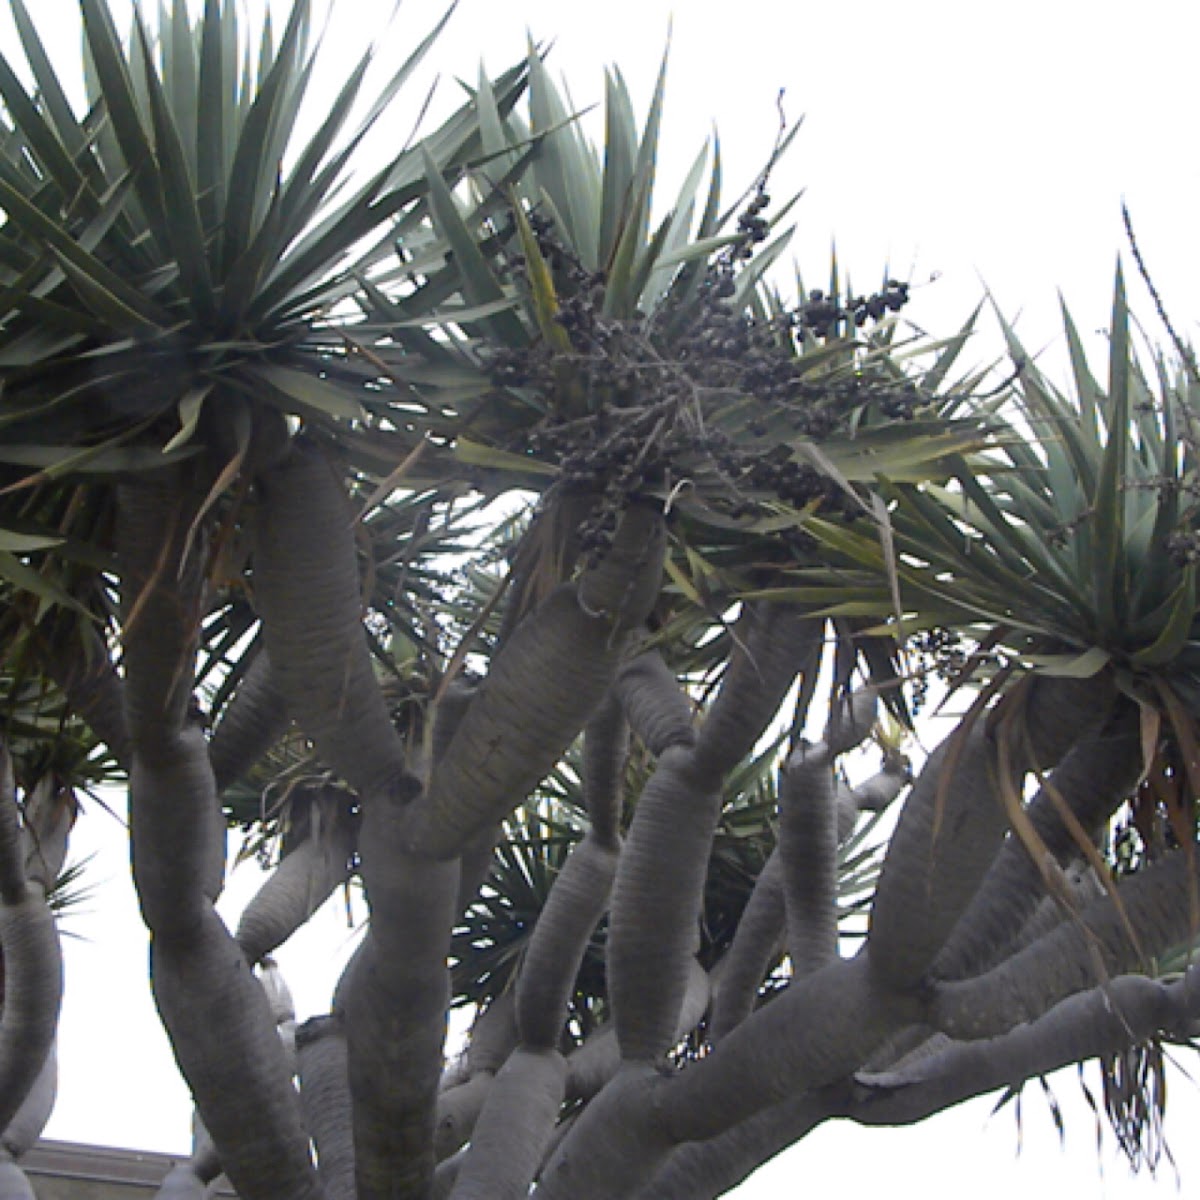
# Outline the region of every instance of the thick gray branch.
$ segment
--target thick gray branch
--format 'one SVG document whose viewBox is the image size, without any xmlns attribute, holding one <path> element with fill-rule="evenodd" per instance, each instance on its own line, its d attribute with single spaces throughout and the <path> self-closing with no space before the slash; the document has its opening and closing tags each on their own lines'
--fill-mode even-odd
<svg viewBox="0 0 1200 1200">
<path fill-rule="evenodd" d="M 424 1200 L 434 1170 L 433 1139 L 449 990 L 446 962 L 459 885 L 459 861 L 432 861 L 406 854 L 401 833 L 408 796 L 390 794 L 365 796 L 361 844 L 362 876 L 372 918 L 365 939 L 339 984 L 335 1010 L 344 1015 L 348 1046 L 348 1071 L 354 1118 L 354 1148 L 358 1200 Z"/>
<path fill-rule="evenodd" d="M 316 1154 L 318 1171 L 328 1200 L 355 1200 L 355 1169 L 351 1102 L 349 1093 L 346 1038 L 341 1020 L 334 1016 L 312 1018 L 298 1029 L 296 1038 L 300 1092 L 306 1127 L 312 1138 Z"/>
<path fill-rule="evenodd" d="M 661 756 L 668 748 L 677 745 L 692 745 L 695 740 L 693 725 L 693 706 L 656 648 L 638 654 L 625 662 L 617 673 L 615 691 L 632 729 L 655 757 Z"/>
<path fill-rule="evenodd" d="M 131 753 L 129 732 L 125 717 L 123 684 L 115 669 L 108 647 L 99 631 L 92 625 L 71 615 L 51 625 L 41 648 L 47 674 L 61 689 L 71 710 L 86 722 L 96 736 L 107 745 L 113 756 L 121 766 L 127 768 Z"/>
<path fill-rule="evenodd" d="M 747 606 L 732 631 L 735 643 L 719 692 L 696 736 L 697 765 L 702 773 L 721 778 L 749 755 L 782 703 L 799 671 L 812 660 L 814 644 L 820 642 L 825 625 L 783 605 L 761 603 Z"/>
<path fill-rule="evenodd" d="M 11 764 L 6 748 L 0 744 L 0 957 L 4 970 L 3 1010 L 0 1014 L 0 1131 L 7 1130 L 35 1087 L 53 1046 L 63 987 L 62 961 L 56 925 L 42 884 L 27 877 L 25 870 L 26 847 L 18 818 L 16 794 Z"/>
<path fill-rule="evenodd" d="M 721 961 L 719 979 L 716 985 L 709 1034 L 715 1045 L 751 1014 L 754 1008 L 760 987 L 769 969 L 782 951 L 786 930 L 786 915 L 782 879 L 782 862 L 777 848 L 762 869 L 734 934 L 732 943 Z"/>
<path fill-rule="evenodd" d="M 606 910 L 618 859 L 618 851 L 589 832 L 570 854 L 553 885 L 530 939 L 517 985 L 517 1010 L 521 1041 L 526 1049 L 552 1049 L 559 1044 L 575 979 L 592 935 Z"/>
<path fill-rule="evenodd" d="M 342 485 L 319 451 L 298 442 L 284 462 L 261 476 L 255 525 L 254 589 L 275 688 L 285 696 L 290 711 L 326 763 L 362 794 L 384 789 L 406 773 L 403 749 L 374 672 L 362 623 L 363 611 L 352 514 Z"/>
<path fill-rule="evenodd" d="M 691 747 L 675 746 L 666 751 L 641 794 L 619 865 L 613 896 L 609 941 L 609 985 L 623 1058 L 655 1061 L 669 1049 L 685 992 L 690 963 L 697 947 L 697 924 L 713 834 L 720 810 L 719 781 L 698 771 Z"/>
<path fill-rule="evenodd" d="M 332 788 L 297 794 L 293 804 L 305 800 L 308 805 L 308 834 L 299 844 L 292 847 L 243 911 L 236 930 L 236 937 L 251 964 L 257 964 L 291 937 L 350 875 L 352 854 L 357 840 L 356 824 L 345 806 L 343 793 Z"/>
<path fill-rule="evenodd" d="M 621 1063 L 615 1025 L 610 1022 L 596 1028 L 568 1057 L 567 1098 L 574 1100 L 590 1100 L 618 1073 Z M 710 1004 L 711 988 L 709 976 L 693 957 L 690 961 L 688 980 L 674 1035 L 676 1043 L 697 1026 Z"/>
<path fill-rule="evenodd" d="M 929 1023 L 957 1038 L 972 1039 L 998 1035 L 1019 1024 L 1036 1019 L 1065 997 L 1094 987 L 1098 982 L 1142 967 L 1147 959 L 1188 942 L 1194 935 L 1189 902 L 1189 883 L 1195 884 L 1195 863 L 1189 864 L 1187 852 L 1179 850 L 1131 877 L 1118 890 L 1119 904 L 1107 895 L 1083 908 L 1081 912 L 986 973 L 968 980 L 938 984 L 932 994 Z"/>
<path fill-rule="evenodd" d="M 719 692 L 692 745 L 680 740 L 666 746 L 639 799 L 618 870 L 610 921 L 609 981 L 622 1055 L 627 1060 L 656 1060 L 671 1046 L 697 936 L 697 927 L 711 846 L 720 810 L 723 777 L 752 750 L 782 702 L 802 664 L 811 659 L 812 641 L 820 636 L 822 625 L 782 605 L 747 605 L 734 631 L 737 642 Z M 643 682 L 659 681 L 664 695 L 672 694 L 649 659 Z"/>
<path fill-rule="evenodd" d="M 211 906 L 223 880 L 224 830 L 203 734 L 193 725 L 171 740 L 169 756 L 161 749 L 152 762 L 135 755 L 130 787 L 132 852 L 141 908 L 152 935 L 152 982 L 158 1007 L 177 1058 L 228 1175 L 244 1200 L 316 1199 L 321 1193 L 311 1166 L 291 1075 L 266 996 L 241 950 Z"/>
<path fill-rule="evenodd" d="M 630 1063 L 588 1107 L 549 1163 L 536 1195 L 549 1200 L 627 1200 L 652 1179 L 676 1145 L 711 1138 L 798 1091 L 830 1085 L 855 1071 L 886 1038 L 915 1021 L 919 1006 L 913 1001 L 878 993 L 864 960 L 838 961 L 794 983 L 778 998 L 733 1030 L 711 1054 L 678 1074 L 663 1076 Z"/>
<path fill-rule="evenodd" d="M 270 1008 L 242 953 L 212 909 L 204 911 L 188 931 L 154 939 L 152 946 L 152 975 L 156 1000 L 181 1068 L 192 1089 L 227 1174 L 243 1200 L 280 1200 L 305 1197 L 315 1200 L 323 1195 L 309 1161 L 308 1141 L 301 1124 L 298 1102 Z"/>
<path fill-rule="evenodd" d="M 286 699 L 276 680 L 268 653 L 261 647 L 223 712 L 210 741 L 210 757 L 218 791 L 222 792 L 245 775 L 286 731 L 289 721 Z"/>
<path fill-rule="evenodd" d="M 795 975 L 806 975 L 837 957 L 837 866 L 838 826 L 835 782 L 828 750 L 824 745 L 812 746 L 802 742 L 786 763 L 780 790 L 780 814 L 778 854 L 781 860 L 787 929 L 788 952 Z"/>
<path fill-rule="evenodd" d="M 611 690 L 585 727 L 582 772 L 582 791 L 584 806 L 590 818 L 593 835 L 612 847 L 617 845 L 621 823 L 624 794 L 624 777 L 629 741 L 629 727 L 620 703 Z"/>
<path fill-rule="evenodd" d="M 182 472 L 151 472 L 152 478 L 122 487 L 118 492 L 117 551 L 121 578 L 122 636 L 125 711 L 131 750 L 150 760 L 161 751 L 169 757 L 169 742 L 183 727 L 191 700 L 203 591 L 203 551 L 194 543 L 185 557 L 190 527 L 197 510 L 197 498 Z"/>
<path fill-rule="evenodd" d="M 801 1139 L 831 1114 L 827 1093 L 805 1091 L 764 1109 L 742 1122 L 708 1140 L 686 1143 L 672 1152 L 650 1184 L 638 1193 L 634 1200 L 714 1200 L 735 1188 L 766 1162 Z"/>
<path fill-rule="evenodd" d="M 1121 976 L 1064 1000 L 1036 1020 L 993 1039 L 951 1043 L 946 1049 L 906 1070 L 861 1076 L 847 1115 L 864 1124 L 905 1124 L 915 1122 L 967 1099 L 1006 1087 L 1013 1087 L 1067 1065 L 1118 1052 L 1154 1034 L 1189 1037 L 1200 1014 L 1200 969 L 1192 967 L 1187 975 L 1168 984 L 1140 976 Z"/>
<path fill-rule="evenodd" d="M 552 1136 L 564 1093 L 566 1074 L 565 1060 L 555 1049 L 520 1048 L 511 1056 L 494 1080 L 451 1194 L 452 1200 L 524 1200 Z"/>
<path fill-rule="evenodd" d="M 551 769 L 606 696 L 619 662 L 627 633 L 645 619 L 657 595 L 661 579 L 664 545 L 661 513 L 637 507 L 626 514 L 607 557 L 573 582 L 560 585 L 518 625 L 492 661 L 489 672 L 458 724 L 443 757 L 434 766 L 425 796 L 414 805 L 407 836 L 410 850 L 438 858 L 458 855 L 475 835 L 504 819 Z"/>
<path fill-rule="evenodd" d="M 1004 765 L 1013 775 L 1011 785 L 1019 796 L 1025 771 L 1057 764 L 1077 737 L 1102 724 L 1108 705 L 1097 706 L 1097 681 L 1037 679 L 1026 697 L 1023 717 L 1029 736 L 1007 739 L 1008 761 L 1003 765 L 985 715 L 968 728 L 960 728 L 935 750 L 907 798 L 889 848 L 872 907 L 869 952 L 878 979 L 889 988 L 913 988 L 929 968 L 990 867 L 1009 829 L 998 775 Z"/>
<path fill-rule="evenodd" d="M 53 1041 L 40 1072 L 22 1104 L 0 1137 L 0 1145 L 5 1153 L 18 1160 L 31 1149 L 40 1137 L 52 1113 L 56 1099 L 58 1074 L 56 1045 Z"/>
<path fill-rule="evenodd" d="M 1142 758 L 1136 708 L 1130 704 L 1113 723 L 1080 739 L 1028 806 L 1028 817 L 1045 850 L 1061 865 L 1082 853 L 1077 838 L 1058 810 L 1061 803 L 1088 836 L 1092 836 L 1123 800 L 1136 782 Z M 951 979 L 974 975 L 998 962 L 1010 949 L 1021 928 L 1045 894 L 1041 871 L 1022 839 L 1011 833 L 933 966 L 934 976 Z"/>
</svg>

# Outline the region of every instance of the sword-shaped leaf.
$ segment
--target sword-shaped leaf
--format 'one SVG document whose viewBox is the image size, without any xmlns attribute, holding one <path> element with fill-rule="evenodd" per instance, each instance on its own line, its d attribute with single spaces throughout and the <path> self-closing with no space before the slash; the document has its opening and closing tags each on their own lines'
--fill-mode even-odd
<svg viewBox="0 0 1200 1200">
<path fill-rule="evenodd" d="M 162 83 L 155 71 L 151 49 L 143 26 L 139 23 L 137 29 L 145 70 L 146 87 L 153 126 L 165 214 L 165 233 L 186 294 L 199 319 L 210 321 L 215 314 L 215 302 L 209 264 L 209 243 L 204 231 L 196 193 L 196 185 L 188 163 L 183 139 L 172 115 Z"/>
<path fill-rule="evenodd" d="M 423 145 L 422 152 L 429 189 L 429 203 L 435 227 L 451 248 L 461 277 L 463 294 L 468 303 L 476 305 L 488 304 L 505 299 L 505 290 L 480 249 L 475 237 L 467 226 L 432 154 Z M 521 345 L 528 337 L 520 320 L 510 311 L 485 319 L 481 324 L 492 331 L 504 345 Z"/>
</svg>

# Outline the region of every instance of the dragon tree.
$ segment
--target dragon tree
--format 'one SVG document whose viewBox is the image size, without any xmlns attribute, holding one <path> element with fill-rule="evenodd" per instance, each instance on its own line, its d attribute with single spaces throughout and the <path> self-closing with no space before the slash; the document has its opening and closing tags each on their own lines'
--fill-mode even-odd
<svg viewBox="0 0 1200 1200">
<path fill-rule="evenodd" d="M 5 688 L 0 810 L 0 1125 L 6 1195 L 31 1196 L 17 1161 L 45 1122 L 62 970 L 49 896 L 82 792 L 98 781 L 128 784 L 132 867 L 151 946 L 150 986 L 198 1112 L 194 1155 L 163 1180 L 162 1197 L 198 1197 L 223 1172 L 245 1200 L 716 1197 L 828 1118 L 902 1125 L 1092 1057 L 1108 1065 L 1113 1122 L 1136 1142 L 1144 1093 L 1116 1085 L 1193 1030 L 1200 1002 L 1188 952 L 1197 932 L 1196 373 L 1187 352 L 1138 354 L 1119 276 L 1102 381 L 1064 312 L 1073 378 L 1060 390 L 1040 373 L 1007 325 L 1013 368 L 1000 390 L 960 365 L 972 324 L 935 344 L 906 332 L 904 280 L 855 291 L 835 265 L 822 287 L 779 288 L 794 203 L 771 194 L 774 160 L 733 200 L 724 195 L 719 144 L 705 146 L 673 195 L 656 183 L 664 78 L 640 119 L 617 69 L 606 75 L 600 143 L 554 83 L 539 48 L 504 74 L 463 84 L 461 107 L 409 145 L 398 97 L 442 25 L 420 38 L 399 73 L 376 84 L 367 52 L 313 119 L 307 87 L 321 49 L 306 0 L 251 29 L 222 0 L 135 9 L 124 37 L 103 0 L 81 0 L 87 108 L 75 109 L 21 0 L 13 0 L 22 64 L 0 60 L 0 373 L 0 676 Z M 361 889 L 370 918 L 326 1012 L 298 1022 L 272 954 L 339 888 Z M 230 830 L 243 828 L 271 872 L 232 930 L 217 915 Z M 914 712 L 941 695 L 955 718 L 941 745 L 915 750 Z M 447 1009 L 470 1005 L 473 1027 L 464 1052 L 444 1045 Z M 370 174 L 358 171 L 363 144 L 384 137 L 394 153 Z"/>
</svg>

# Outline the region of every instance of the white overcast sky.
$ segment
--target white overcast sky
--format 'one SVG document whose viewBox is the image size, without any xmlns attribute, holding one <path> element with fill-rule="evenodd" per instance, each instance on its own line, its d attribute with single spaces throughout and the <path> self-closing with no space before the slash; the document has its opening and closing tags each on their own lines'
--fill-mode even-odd
<svg viewBox="0 0 1200 1200">
<path fill-rule="evenodd" d="M 522 54 L 527 34 L 555 43 L 550 60 L 581 108 L 602 97 L 602 68 L 618 62 L 643 109 L 674 18 L 661 171 L 665 186 L 679 181 L 714 124 L 720 132 L 729 192 L 753 179 L 775 139 L 780 90 L 788 117 L 805 125 L 771 189 L 780 198 L 803 187 L 793 254 L 807 281 L 824 276 L 833 244 L 858 289 L 870 288 L 887 272 L 916 284 L 910 318 L 939 335 L 953 332 L 988 288 L 1032 348 L 1055 347 L 1059 288 L 1087 331 L 1105 324 L 1116 255 L 1124 250 L 1119 204 L 1129 203 L 1144 251 L 1180 331 L 1194 335 L 1200 246 L 1195 213 L 1200 187 L 1196 69 L 1200 8 L 1193 0 L 1012 0 L 926 0 L 734 4 L 712 0 L 462 0 L 450 30 L 431 58 L 451 91 L 455 75 L 471 80 L 481 59 L 496 73 Z M 971 1105 L 909 1131 L 824 1128 L 738 1191 L 747 1200 L 790 1196 L 817 1186 L 847 1195 L 919 1190 L 929 1200 L 1011 1196 L 1139 1197 L 1175 1187 L 1170 1170 L 1132 1183 L 1110 1148 L 1097 1158 L 1095 1122 L 1069 1073 L 1054 1086 L 1069 1115 L 1064 1152 L 1035 1086 L 1026 1102 L 1023 1154 L 1011 1115 L 987 1119 L 989 1103 Z M 76 841 L 106 843 L 91 872 L 100 894 L 70 925 L 83 939 L 68 944 L 68 996 L 63 1029 L 63 1092 L 50 1136 L 142 1148 L 183 1149 L 187 1140 L 187 1096 L 168 1076 L 169 1055 L 145 996 L 145 936 L 138 930 L 116 826 L 99 811 L 89 814 Z M 284 959 L 303 1016 L 326 1006 L 333 973 L 326 959 L 347 937 L 337 914 L 325 914 L 323 931 Z M 332 0 L 332 79 L 391 12 L 392 0 Z M 1175 1075 L 1168 1131 L 1185 1182 L 1200 1182 L 1200 1153 L 1189 1138 L 1198 1112 L 1194 1086 Z M 75 0 L 31 0 L 30 8 L 67 63 L 76 43 Z M 385 56 L 395 59 L 442 12 L 441 3 L 407 0 L 386 39 Z M 1130 289 L 1153 339 L 1161 336 L 1139 284 Z M 407 116 L 385 131 L 391 145 L 409 136 Z M 14 41 L 2 6 L 0 48 Z"/>
</svg>

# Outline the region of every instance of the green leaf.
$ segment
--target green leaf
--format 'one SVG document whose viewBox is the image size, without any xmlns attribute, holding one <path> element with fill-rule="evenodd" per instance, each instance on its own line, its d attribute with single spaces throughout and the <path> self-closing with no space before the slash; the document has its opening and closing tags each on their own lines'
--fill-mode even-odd
<svg viewBox="0 0 1200 1200">
<path fill-rule="evenodd" d="M 1015 572 L 1019 573 L 1031 566 L 1034 574 L 1041 573 L 1056 586 L 1079 613 L 1088 611 L 1082 588 L 1055 557 L 1044 536 L 1035 536 L 1027 529 L 1007 519 L 966 463 L 961 463 L 956 474 L 974 511 L 970 518 L 994 538 L 993 546 Z"/>
<path fill-rule="evenodd" d="M 300 63 L 301 45 L 310 7 L 307 0 L 296 0 L 291 10 L 278 54 L 266 79 L 262 80 L 239 127 L 233 152 L 225 206 L 221 257 L 222 273 L 228 272 L 250 243 L 253 232 L 268 210 L 277 180 L 280 164 L 276 141 L 294 121 L 303 87 L 295 87 L 297 73 L 304 70 Z"/>
<path fill-rule="evenodd" d="M 80 344 L 84 335 L 77 333 L 63 333 L 40 328 L 34 328 L 10 341 L 0 349 L 0 367 L 9 368 L 13 367 L 24 368 L 63 353 Z"/>
<path fill-rule="evenodd" d="M 723 223 L 721 216 L 721 194 L 723 178 L 722 160 L 719 136 L 714 132 L 712 139 L 712 165 L 708 193 L 697 231 L 699 238 L 714 235 Z"/>
<path fill-rule="evenodd" d="M 171 465 L 197 453 L 195 447 L 187 447 L 167 454 L 156 448 L 122 446 L 115 439 L 93 447 L 30 445 L 0 445 L 0 461 L 13 465 L 39 468 L 36 474 L 4 489 L 8 492 L 74 474 L 115 474 L 127 472 L 135 473 Z"/>
<path fill-rule="evenodd" d="M 514 158 L 508 128 L 501 114 L 494 87 L 481 65 L 475 94 L 482 150 L 489 164 L 495 163 L 503 172 L 510 166 Z"/>
<path fill-rule="evenodd" d="M 738 241 L 738 235 L 729 234 L 699 239 L 665 252 L 657 259 L 656 266 L 663 268 L 678 266 L 707 258 L 715 252 Z"/>
<path fill-rule="evenodd" d="M 130 286 L 81 245 L 58 223 L 44 214 L 4 180 L 0 178 L 0 206 L 14 223 L 45 244 L 54 254 L 60 266 L 69 262 L 77 277 L 86 280 L 84 286 L 94 288 L 98 294 L 111 297 L 121 311 L 133 312 L 138 325 L 153 327 L 167 323 L 163 314 L 136 289 Z"/>
<path fill-rule="evenodd" d="M 758 288 L 766 274 L 783 253 L 789 245 L 794 232 L 794 228 L 789 228 L 773 240 L 752 259 L 738 277 L 736 291 L 732 301 L 735 306 L 748 304 L 751 293 Z"/>
<path fill-rule="evenodd" d="M 209 266 L 207 242 L 196 197 L 196 186 L 191 174 L 180 133 L 172 117 L 162 85 L 155 72 L 151 49 L 140 22 L 138 30 L 146 71 L 146 83 L 154 130 L 161 186 L 165 209 L 165 233 L 186 290 L 186 296 L 201 321 L 211 321 L 215 314 L 213 287 Z"/>
<path fill-rule="evenodd" d="M 93 337 L 106 338 L 112 331 L 108 323 L 76 306 L 71 307 L 43 300 L 18 288 L 0 291 L 0 312 L 19 312 L 38 324 L 42 333 L 53 330 Z M 13 358 L 12 352 L 20 339 L 0 337 L 0 366 L 28 366 L 48 355 L 35 355 L 23 362 Z"/>
<path fill-rule="evenodd" d="M 464 222 L 453 196 L 428 148 L 423 143 L 422 154 L 429 190 L 429 203 L 435 226 L 452 250 L 462 279 L 463 292 L 468 303 L 476 305 L 489 304 L 506 298 L 505 290 L 483 255 L 474 237 Z M 529 341 L 524 327 L 515 314 L 508 312 L 488 319 L 484 324 L 504 345 L 519 346 Z"/>
<path fill-rule="evenodd" d="M 4 56 L 0 54 L 0 94 L 15 129 L 28 142 L 29 148 L 39 165 L 57 184 L 65 196 L 75 198 L 83 194 L 86 185 L 70 155 L 61 142 L 57 133 L 46 120 L 26 92 Z"/>
<path fill-rule="evenodd" d="M 1185 569 L 1183 578 L 1171 597 L 1169 614 L 1154 642 L 1131 655 L 1131 661 L 1138 667 L 1160 667 L 1171 663 L 1181 654 L 1188 642 L 1197 613 L 1196 565 L 1189 563 Z"/>
<path fill-rule="evenodd" d="M 180 400 L 177 407 L 180 421 L 180 429 L 166 444 L 163 448 L 164 453 L 168 453 L 186 444 L 193 437 L 206 399 L 214 387 L 210 383 L 191 388 Z"/>
<path fill-rule="evenodd" d="M 10 0 L 10 7 L 26 59 L 33 74 L 40 99 L 54 127 L 57 137 L 73 160 L 88 170 L 92 161 L 83 153 L 88 138 L 77 120 L 23 0 Z"/>
<path fill-rule="evenodd" d="M 656 266 L 670 233 L 670 218 L 662 221 L 645 248 L 636 258 L 631 275 L 630 291 L 634 305 L 633 313 L 643 306 L 648 312 L 661 297 L 650 293 L 650 282 Z"/>
<path fill-rule="evenodd" d="M 277 190 L 272 197 L 272 202 L 249 247 L 230 267 L 222 283 L 218 320 L 229 328 L 258 323 L 268 324 L 274 315 L 264 302 L 264 281 L 272 269 L 278 266 L 283 237 L 282 195 Z"/>
<path fill-rule="evenodd" d="M 220 0 L 206 0 L 201 24 L 198 75 L 198 108 L 195 128 L 198 195 L 205 229 L 218 229 L 224 217 L 227 180 L 227 164 L 232 157 L 233 150 L 231 130 L 234 82 L 226 73 L 224 43 L 226 32 L 234 17 L 235 9 L 226 10 L 223 24 Z M 176 0 L 177 13 L 182 4 Z"/>
<path fill-rule="evenodd" d="M 67 607 L 91 619 L 91 614 L 77 601 L 52 580 L 27 565 L 7 550 L 0 549 L 0 576 L 18 589 L 33 594 L 46 604 Z"/>
<path fill-rule="evenodd" d="M 460 436 L 455 443 L 455 457 L 461 462 L 469 466 L 504 471 L 513 471 L 544 477 L 554 477 L 558 475 L 557 468 L 537 460 L 480 444 Z"/>
<path fill-rule="evenodd" d="M 543 255 L 518 199 L 514 195 L 512 208 L 525 261 L 535 321 L 543 337 L 554 349 L 563 353 L 570 353 L 572 349 L 570 338 L 563 326 L 556 320 L 560 308 L 550 268 Z"/>
<path fill-rule="evenodd" d="M 634 112 L 627 88 L 618 68 L 612 67 L 605 73 L 605 142 L 601 192 L 601 209 L 597 262 L 610 262 L 614 256 L 633 182 L 638 140 Z"/>
<path fill-rule="evenodd" d="M 1093 677 L 1098 674 L 1111 662 L 1112 656 L 1108 651 L 1100 647 L 1092 647 L 1079 654 L 1041 655 L 1028 655 L 1028 661 L 1035 666 L 1039 674 L 1058 677 L 1084 679 Z"/>
<path fill-rule="evenodd" d="M 358 147 L 365 130 L 350 140 L 326 166 L 322 166 L 354 104 L 371 60 L 369 55 L 363 57 L 350 73 L 321 126 L 301 152 L 289 173 L 280 197 L 282 244 L 286 245 L 307 226 L 328 199 L 333 186 Z"/>
<path fill-rule="evenodd" d="M 637 305 L 636 279 L 636 264 L 645 239 L 645 214 L 650 207 L 652 181 L 641 176 L 636 183 L 636 191 L 625 212 L 614 256 L 606 266 L 608 276 L 603 308 L 606 316 L 623 317 L 631 316 Z"/>
<path fill-rule="evenodd" d="M 283 398 L 284 407 L 293 407 L 300 415 L 317 414 L 338 419 L 355 421 L 364 419 L 366 415 L 359 398 L 361 391 L 356 388 L 354 395 L 346 389 L 318 376 L 290 368 L 270 365 L 259 365 L 253 371 L 254 378 L 266 384 Z"/>
<path fill-rule="evenodd" d="M 640 140 L 634 174 L 635 183 L 632 189 L 635 193 L 643 188 L 648 199 L 653 193 L 656 166 L 658 158 L 659 142 L 665 98 L 667 71 L 670 47 L 669 43 L 664 49 L 650 106 Z M 640 209 L 638 215 L 639 225 L 637 236 L 640 241 L 644 241 L 648 233 L 651 216 L 648 200 Z"/>
<path fill-rule="evenodd" d="M 164 239 L 165 217 L 156 172 L 144 168 L 153 161 L 154 151 L 140 111 L 129 68 L 107 5 L 103 0 L 80 0 L 86 38 L 97 80 L 110 121 L 113 134 L 127 168 L 132 171 L 136 193 L 149 222 L 149 231 L 165 252 L 168 248 Z M 135 11 L 135 20 L 141 19 Z"/>
<path fill-rule="evenodd" d="M 59 266 L 87 308 L 103 320 L 107 326 L 117 333 L 152 335 L 159 332 L 158 326 L 126 303 L 69 258 L 61 254 L 56 247 L 52 247 L 51 252 Z"/>
<path fill-rule="evenodd" d="M 614 215 L 613 245 L 608 262 L 600 263 L 609 273 L 609 285 L 605 301 L 605 312 L 610 315 L 626 316 L 632 313 L 639 299 L 638 284 L 644 286 L 648 272 L 643 252 L 649 233 L 657 159 L 658 141 L 665 95 L 667 51 L 664 52 L 652 101 L 637 149 L 632 175 Z"/>
<path fill-rule="evenodd" d="M 162 81 L 169 94 L 169 106 L 173 120 L 183 138 L 183 151 L 192 179 L 199 180 L 199 166 L 196 135 L 200 120 L 198 63 L 197 59 L 198 35 L 194 37 L 186 0 L 174 0 L 169 16 L 160 19 L 159 34 L 162 44 Z"/>
<path fill-rule="evenodd" d="M 1126 475 L 1126 455 L 1129 424 L 1129 388 L 1130 366 L 1129 319 L 1122 273 L 1118 265 L 1110 338 L 1109 413 L 1107 423 L 1107 437 L 1093 501 L 1095 538 L 1094 593 L 1099 627 L 1105 637 L 1117 637 L 1125 616 L 1127 593 L 1121 565 L 1123 558 L 1125 530 L 1123 489 Z"/>
<path fill-rule="evenodd" d="M 839 552 L 851 561 L 881 573 L 885 566 L 883 553 L 877 539 L 863 536 L 823 518 L 811 517 L 805 527 L 810 533 L 825 545 Z"/>
<path fill-rule="evenodd" d="M 1104 394 L 1091 372 L 1077 327 L 1064 301 L 1061 305 L 1062 320 L 1068 347 L 1074 384 L 1074 393 L 1079 405 L 1077 427 L 1086 445 L 1085 456 L 1097 464 L 1101 460 L 1104 425 L 1103 413 L 1105 402 Z"/>
<path fill-rule="evenodd" d="M 534 136 L 542 135 L 541 149 L 534 166 L 534 173 L 542 191 L 548 196 L 565 223 L 565 232 L 586 269 L 595 270 L 599 264 L 599 213 L 601 183 L 595 158 L 578 133 L 577 114 L 570 113 L 559 96 L 539 54 L 531 52 L 529 62 L 531 130 Z"/>
<path fill-rule="evenodd" d="M 5 552 L 13 554 L 22 554 L 52 548 L 64 544 L 65 539 L 60 537 L 38 536 L 18 533 L 11 530 L 0 528 L 0 552 Z"/>
<path fill-rule="evenodd" d="M 431 328 L 450 325 L 469 326 L 501 313 L 513 311 L 519 305 L 516 297 L 507 296 L 502 299 L 481 305 L 464 306 L 446 305 L 441 306 L 428 316 L 396 320 L 389 323 L 391 330 L 406 329 Z"/>
<path fill-rule="evenodd" d="M 1030 570 L 1015 571 L 997 561 L 989 539 L 973 536 L 954 522 L 945 508 L 931 495 L 912 485 L 885 486 L 884 495 L 897 497 L 898 503 L 893 519 L 897 527 L 915 519 L 923 534 L 932 536 L 932 542 L 924 535 L 915 539 L 929 547 L 940 545 L 946 553 L 946 561 L 953 562 L 957 570 L 967 574 L 982 574 L 1001 587 L 1026 586 L 1029 581 Z"/>
<path fill-rule="evenodd" d="M 922 386 L 934 394 L 942 387 L 954 365 L 974 331 L 982 305 L 976 307 L 958 333 L 941 345 L 936 361 L 925 372 L 922 377 Z"/>
</svg>

